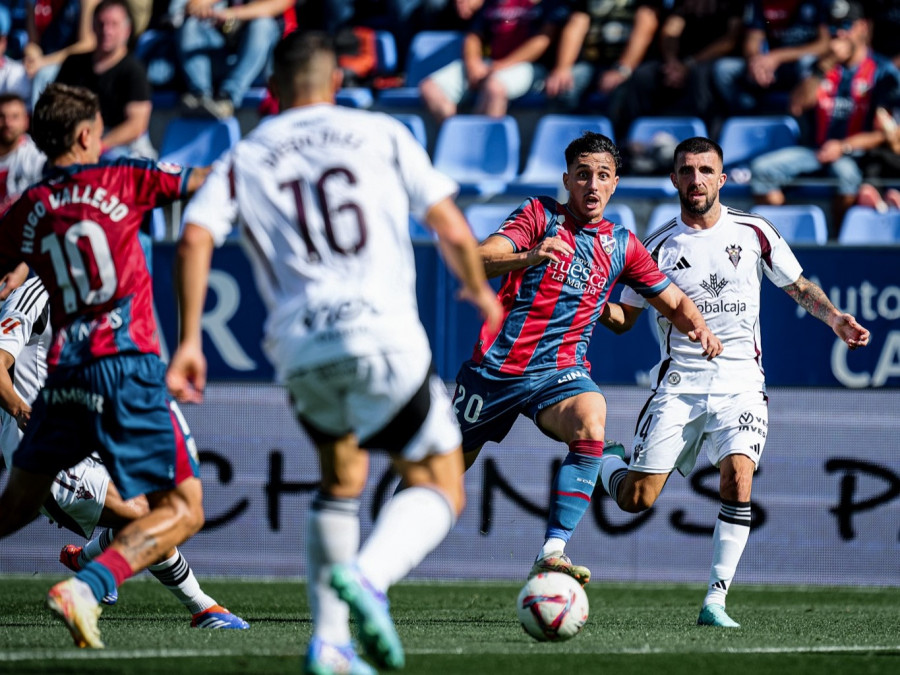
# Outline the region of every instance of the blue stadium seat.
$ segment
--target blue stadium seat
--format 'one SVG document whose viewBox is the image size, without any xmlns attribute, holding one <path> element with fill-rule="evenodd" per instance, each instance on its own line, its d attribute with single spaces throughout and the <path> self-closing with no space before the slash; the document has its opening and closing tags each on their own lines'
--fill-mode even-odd
<svg viewBox="0 0 900 675">
<path fill-rule="evenodd" d="M 671 134 L 679 142 L 688 138 L 696 136 L 707 136 L 706 126 L 701 118 L 689 116 L 666 116 L 656 117 L 644 116 L 634 119 L 629 128 L 625 142 L 632 143 L 650 143 L 657 134 L 661 132 Z"/>
<path fill-rule="evenodd" d="M 398 61 L 396 43 L 392 33 L 385 30 L 375 30 L 375 36 L 376 58 L 376 75 L 389 75 L 395 73 L 398 65 Z"/>
<path fill-rule="evenodd" d="M 205 166 L 210 164 L 226 150 L 232 147 L 241 137 L 240 127 L 236 118 L 232 117 L 221 120 L 198 118 L 177 117 L 170 120 L 166 127 L 160 149 L 160 160 L 191 166 Z"/>
<path fill-rule="evenodd" d="M 635 213 L 627 204 L 621 203 L 609 203 L 604 210 L 604 218 L 608 220 L 621 225 L 633 233 L 637 234 Z"/>
<path fill-rule="evenodd" d="M 423 147 L 427 147 L 427 134 L 424 121 L 421 116 L 413 113 L 392 113 L 392 115 L 406 126 Z"/>
<path fill-rule="evenodd" d="M 513 202 L 481 203 L 473 204 L 465 209 L 465 215 L 472 229 L 475 238 L 482 241 L 497 230 L 503 221 L 523 202 L 519 201 L 511 201 Z"/>
<path fill-rule="evenodd" d="M 413 37 L 407 56 L 404 86 L 380 91 L 378 98 L 379 105 L 392 106 L 419 106 L 421 102 L 418 87 L 419 82 L 427 76 L 456 59 L 461 58 L 464 33 L 457 31 L 422 31 Z"/>
<path fill-rule="evenodd" d="M 822 209 L 815 205 L 789 205 L 777 206 L 760 205 L 753 207 L 752 212 L 764 217 L 772 223 L 783 237 L 790 243 L 826 244 L 828 237 L 828 231 L 826 217 Z"/>
<path fill-rule="evenodd" d="M 456 115 L 446 120 L 439 130 L 433 155 L 434 166 L 456 180 L 461 185 L 461 194 L 476 194 L 486 196 L 500 193 L 517 175 L 521 139 L 517 121 L 511 116 L 496 118 L 480 115 Z"/>
<path fill-rule="evenodd" d="M 364 109 L 371 108 L 374 102 L 374 97 L 370 89 L 363 87 L 344 87 L 339 90 L 336 95 L 336 104 L 348 107 Z"/>
<path fill-rule="evenodd" d="M 554 197 L 562 188 L 562 175 L 566 170 L 564 152 L 569 143 L 587 130 L 603 134 L 614 140 L 612 125 L 609 119 L 603 116 L 585 116 L 554 114 L 542 116 L 535 128 L 524 170 L 507 188 L 507 193 L 530 194 L 536 189 L 545 189 Z"/>
<path fill-rule="evenodd" d="M 900 245 L 900 210 L 892 209 L 884 213 L 880 213 L 873 208 L 861 206 L 853 206 L 846 212 L 838 238 L 840 244 L 863 245 L 883 245 L 887 244 Z"/>
<path fill-rule="evenodd" d="M 179 75 L 179 67 L 176 55 L 175 30 L 147 29 L 137 39 L 134 52 L 136 57 L 144 64 L 148 80 L 155 90 L 172 88 L 176 86 Z"/>
<path fill-rule="evenodd" d="M 745 166 L 754 158 L 769 151 L 798 144 L 800 132 L 798 122 L 791 116 L 753 116 L 741 117 L 726 118 L 719 135 L 718 143 L 722 147 L 726 172 L 737 167 Z"/>
<path fill-rule="evenodd" d="M 679 203 L 664 203 L 658 205 L 652 210 L 647 222 L 643 237 L 644 237 L 656 231 L 672 219 L 679 216 L 681 207 Z"/>
</svg>

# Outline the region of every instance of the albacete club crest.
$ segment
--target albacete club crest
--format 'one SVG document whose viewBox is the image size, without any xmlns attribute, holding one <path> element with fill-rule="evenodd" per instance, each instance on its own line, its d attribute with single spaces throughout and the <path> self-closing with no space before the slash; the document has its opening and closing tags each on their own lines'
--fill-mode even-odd
<svg viewBox="0 0 900 675">
<path fill-rule="evenodd" d="M 733 245 L 727 246 L 725 250 L 730 260 L 735 268 L 737 268 L 741 256 L 740 256 L 742 249 L 739 245 L 731 244 Z"/>
</svg>

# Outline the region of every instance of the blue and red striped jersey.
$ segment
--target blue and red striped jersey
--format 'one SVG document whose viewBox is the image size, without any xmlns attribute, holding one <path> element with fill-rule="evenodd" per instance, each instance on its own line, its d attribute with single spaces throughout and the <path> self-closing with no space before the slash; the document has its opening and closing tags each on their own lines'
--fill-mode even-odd
<svg viewBox="0 0 900 675">
<path fill-rule="evenodd" d="M 153 313 L 152 285 L 148 264 L 137 233 L 152 209 L 184 196 L 191 168 L 145 160 L 122 159 L 112 162 L 51 168 L 40 183 L 28 188 L 0 222 L 0 270 L 7 271 L 24 260 L 41 279 L 50 296 L 51 320 L 55 335 L 47 358 L 49 368 L 78 365 L 105 356 L 130 352 L 159 354 L 159 337 Z"/>
<path fill-rule="evenodd" d="M 593 330 L 613 287 L 620 280 L 645 297 L 654 297 L 664 290 L 670 283 L 638 239 L 624 227 L 606 220 L 585 224 L 579 223 L 565 205 L 546 196 L 527 199 L 503 224 L 495 235 L 507 236 L 517 251 L 533 249 L 543 238 L 559 236 L 574 248 L 574 254 L 562 257 L 559 263 L 548 261 L 513 271 L 503 279 L 499 297 L 505 310 L 505 318 L 498 332 L 492 332 L 483 324 L 472 359 L 486 368 L 513 375 L 580 365 L 590 369 L 585 355 Z"/>
</svg>

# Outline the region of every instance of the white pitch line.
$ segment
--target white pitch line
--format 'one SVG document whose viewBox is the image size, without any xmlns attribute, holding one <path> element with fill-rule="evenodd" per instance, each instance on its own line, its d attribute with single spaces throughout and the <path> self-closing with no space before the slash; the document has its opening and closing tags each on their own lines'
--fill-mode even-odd
<svg viewBox="0 0 900 675">
<path fill-rule="evenodd" d="M 0 651 L 0 662 L 17 662 L 37 660 L 116 660 L 136 660 L 140 659 L 200 657 L 205 658 L 250 656 L 277 657 L 302 657 L 301 650 L 294 651 L 255 649 L 234 650 L 206 649 L 91 650 L 26 650 Z M 649 647 L 613 649 L 577 650 L 577 654 L 633 655 L 652 654 L 656 655 L 665 654 L 673 656 L 695 654 L 780 654 L 835 653 L 900 652 L 900 645 L 831 645 L 804 647 L 766 647 L 724 648 L 717 650 L 668 650 Z M 478 654 L 491 655 L 521 653 L 521 648 L 476 650 L 457 648 L 453 649 L 410 649 L 405 652 L 411 655 L 449 655 Z M 551 651 L 538 651 L 534 655 L 551 654 Z"/>
</svg>

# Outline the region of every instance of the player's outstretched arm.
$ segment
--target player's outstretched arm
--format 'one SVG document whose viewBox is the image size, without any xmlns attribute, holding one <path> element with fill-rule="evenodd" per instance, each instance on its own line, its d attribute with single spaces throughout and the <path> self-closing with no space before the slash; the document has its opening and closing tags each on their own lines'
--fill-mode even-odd
<svg viewBox="0 0 900 675">
<path fill-rule="evenodd" d="M 601 324 L 616 334 L 623 334 L 628 331 L 633 327 L 644 308 L 635 307 L 627 304 L 608 302 L 605 306 L 598 320 Z"/>
<path fill-rule="evenodd" d="M 459 295 L 476 306 L 492 329 L 498 329 L 502 318 L 502 308 L 493 290 L 487 282 L 484 266 L 478 251 L 477 244 L 462 214 L 449 197 L 431 207 L 426 215 L 426 221 L 438 236 L 443 257 L 452 271 L 464 286 Z"/>
<path fill-rule="evenodd" d="M 205 301 L 214 242 L 211 234 L 205 229 L 192 223 L 186 223 L 182 236 L 178 243 L 175 262 L 175 286 L 178 303 L 180 336 L 178 347 L 172 357 L 167 373 L 167 385 L 174 396 L 181 402 L 201 402 L 206 382 L 206 361 L 202 351 L 202 312 Z"/>
<path fill-rule="evenodd" d="M 4 349 L 0 349 L 0 406 L 15 419 L 19 427 L 23 430 L 29 419 L 31 410 L 29 405 L 19 397 L 14 388 L 12 380 L 9 374 L 15 363 L 15 356 Z"/>
<path fill-rule="evenodd" d="M 852 315 L 840 312 L 831 302 L 823 290 L 817 285 L 801 275 L 797 281 L 782 288 L 811 315 L 819 319 L 831 327 L 835 334 L 848 345 L 851 350 L 868 345 L 870 335 L 869 331 L 860 325 Z"/>
<path fill-rule="evenodd" d="M 27 279 L 30 269 L 26 263 L 22 262 L 0 278 L 0 301 L 4 300 Z"/>
<path fill-rule="evenodd" d="M 685 334 L 694 342 L 699 342 L 703 349 L 703 355 L 710 361 L 722 352 L 723 346 L 720 340 L 707 326 L 704 318 L 695 304 L 678 286 L 671 282 L 660 294 L 653 298 L 649 298 L 648 302 L 664 316 L 680 331 Z"/>
<path fill-rule="evenodd" d="M 519 252 L 515 250 L 511 241 L 503 236 L 490 236 L 478 246 L 478 250 L 483 260 L 486 273 L 489 278 L 497 277 L 522 268 L 540 264 L 546 261 L 559 262 L 561 257 L 574 254 L 574 249 L 560 237 L 547 237 L 541 240 L 535 248 Z"/>
</svg>

